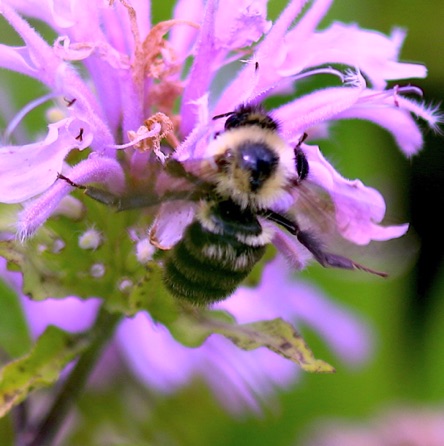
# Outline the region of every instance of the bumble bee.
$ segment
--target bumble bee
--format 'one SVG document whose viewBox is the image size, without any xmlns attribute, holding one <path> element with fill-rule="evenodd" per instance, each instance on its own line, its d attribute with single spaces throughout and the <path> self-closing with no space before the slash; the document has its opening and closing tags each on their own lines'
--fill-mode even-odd
<svg viewBox="0 0 444 446">
<path fill-rule="evenodd" d="M 274 232 L 270 226 L 262 223 L 266 220 L 275 223 L 291 233 L 312 255 L 322 266 L 349 269 L 359 269 L 382 276 L 386 275 L 362 266 L 345 257 L 324 251 L 319 243 L 311 233 L 301 229 L 295 220 L 274 210 L 276 204 L 304 181 L 309 173 L 309 164 L 301 146 L 306 134 L 293 148 L 280 136 L 278 123 L 259 105 L 241 105 L 233 111 L 212 118 L 217 119 L 226 118 L 223 131 L 217 134 L 209 144 L 207 150 L 208 155 L 200 164 L 198 173 L 188 168 L 186 164 L 170 158 L 164 169 L 170 176 L 184 179 L 195 190 L 170 193 L 156 198 L 144 196 L 115 197 L 108 192 L 92 187 L 79 185 L 62 175 L 58 176 L 71 185 L 85 190 L 86 194 L 98 201 L 115 207 L 119 210 L 156 205 L 165 200 L 182 200 L 186 198 L 197 203 L 197 209 L 193 220 L 185 229 L 181 238 L 168 253 L 164 266 L 164 284 L 173 296 L 200 305 L 210 304 L 223 300 L 231 295 L 264 255 L 266 247 L 272 240 Z"/>
</svg>

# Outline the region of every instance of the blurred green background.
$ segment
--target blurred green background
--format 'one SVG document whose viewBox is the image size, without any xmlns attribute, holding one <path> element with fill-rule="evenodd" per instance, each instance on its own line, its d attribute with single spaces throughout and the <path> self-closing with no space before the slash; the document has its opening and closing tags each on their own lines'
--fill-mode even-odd
<svg viewBox="0 0 444 446">
<path fill-rule="evenodd" d="M 172 397 L 161 398 L 125 379 L 114 388 L 113 394 L 91 391 L 82 398 L 77 418 L 78 424 L 66 445 L 200 445 L 225 446 L 237 445 L 274 446 L 298 445 L 317 420 L 334 416 L 355 420 L 365 420 L 387 407 L 403 404 L 439 405 L 444 403 L 444 283 L 442 255 L 444 251 L 443 224 L 438 214 L 444 207 L 444 161 L 442 138 L 426 131 L 426 149 L 409 161 L 399 152 L 390 135 L 371 124 L 352 121 L 336 125 L 330 140 L 322 143 L 322 150 L 335 161 L 336 168 L 346 176 L 359 178 L 380 190 L 386 198 L 390 223 L 412 222 L 408 243 L 399 248 L 402 252 L 389 258 L 395 263 L 393 276 L 385 281 L 373 278 L 356 279 L 314 266 L 304 273 L 306 279 L 315 281 L 329 296 L 364 316 L 373 328 L 376 341 L 375 354 L 364 367 L 352 371 L 342 366 L 315 334 L 304 328 L 303 333 L 318 357 L 328 360 L 337 367 L 336 375 L 315 375 L 303 374 L 293 387 L 279 393 L 260 415 L 250 413 L 235 417 L 224 412 L 201 382 L 196 381 Z M 362 27 L 389 32 L 394 25 L 406 28 L 408 33 L 402 53 L 402 60 L 422 62 L 429 68 L 429 78 L 416 82 L 423 90 L 427 101 L 437 103 L 444 97 L 444 28 L 442 22 L 443 0 L 422 1 L 416 0 L 356 0 L 336 0 L 324 23 L 334 20 L 359 23 Z M 154 17 L 159 20 L 168 17 L 172 2 L 154 2 Z M 9 423 L 4 420 L 0 423 L 0 444 L 9 445 Z M 271 16 L 275 17 L 286 1 L 270 0 L 269 9 Z M 3 73 L 3 90 L 14 77 Z"/>
</svg>

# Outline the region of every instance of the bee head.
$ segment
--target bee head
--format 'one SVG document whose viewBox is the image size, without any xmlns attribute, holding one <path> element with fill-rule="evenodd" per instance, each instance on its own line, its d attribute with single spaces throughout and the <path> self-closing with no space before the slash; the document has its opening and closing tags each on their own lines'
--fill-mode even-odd
<svg viewBox="0 0 444 446">
<path fill-rule="evenodd" d="M 217 171 L 214 176 L 215 190 L 220 197 L 232 200 L 243 208 L 249 207 L 254 210 L 263 209 L 273 205 L 283 197 L 294 173 L 294 157 L 293 152 L 279 134 L 278 129 L 278 124 L 271 116 L 267 115 L 262 107 L 258 105 L 242 105 L 233 111 L 222 115 L 217 115 L 212 119 L 226 118 L 224 131 L 220 132 L 208 147 L 208 153 L 213 161 Z"/>
<path fill-rule="evenodd" d="M 279 162 L 279 156 L 266 143 L 259 141 L 255 141 L 245 140 L 235 147 L 229 148 L 217 158 L 216 162 L 221 173 L 223 179 L 222 183 L 226 192 L 226 195 L 230 195 L 235 201 L 244 201 L 244 196 L 254 200 L 257 195 L 259 195 L 266 184 L 275 173 Z"/>
<path fill-rule="evenodd" d="M 261 142 L 248 142 L 247 142 L 238 147 L 237 153 L 236 168 L 244 172 L 248 178 L 249 187 L 251 192 L 257 192 L 272 175 L 275 171 L 279 161 L 279 158 L 275 152 L 270 149 L 267 145 Z"/>
</svg>

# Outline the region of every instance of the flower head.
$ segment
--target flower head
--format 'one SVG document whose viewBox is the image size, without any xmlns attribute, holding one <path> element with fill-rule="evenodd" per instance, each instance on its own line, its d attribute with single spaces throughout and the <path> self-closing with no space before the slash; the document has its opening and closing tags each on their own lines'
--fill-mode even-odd
<svg viewBox="0 0 444 446">
<path fill-rule="evenodd" d="M 219 7 L 217 2 L 178 2 L 172 20 L 151 26 L 148 20 L 149 6 L 141 2 L 133 6 L 125 1 L 106 4 L 99 2 L 78 2 L 75 6 L 62 1 L 56 9 L 51 1 L 32 6 L 10 1 L 3 2 L 2 13 L 25 43 L 25 47 L 2 46 L 0 65 L 35 78 L 51 91 L 50 97 L 63 98 L 61 108 L 63 118 L 48 127 L 47 137 L 42 141 L 22 146 L 5 145 L 0 152 L 2 173 L 1 199 L 5 202 L 20 202 L 44 193 L 51 202 L 58 202 L 70 189 L 56 181 L 58 172 L 65 171 L 64 160 L 72 149 L 91 149 L 90 158 L 72 169 L 71 176 L 84 182 L 93 181 L 108 185 L 110 176 L 117 176 L 121 165 L 110 166 L 121 147 L 129 161 L 128 174 L 136 177 L 144 172 L 145 157 L 141 154 L 140 143 L 173 135 L 184 142 L 175 148 L 175 158 L 186 159 L 202 156 L 213 133 L 220 130 L 220 122 L 210 120 L 212 116 L 230 111 L 243 102 L 255 102 L 281 92 L 291 92 L 299 79 L 319 73 L 330 73 L 344 84 L 300 96 L 270 113 L 280 124 L 282 134 L 289 143 L 295 143 L 303 133 L 334 120 L 354 117 L 374 121 L 391 131 L 402 149 L 409 155 L 420 149 L 422 143 L 421 132 L 410 114 L 415 113 L 434 127 L 439 119 L 432 110 L 402 95 L 411 92 L 411 87 L 385 88 L 388 80 L 426 76 L 422 65 L 401 63 L 396 60 L 404 35 L 397 29 L 389 36 L 338 23 L 322 31 L 315 30 L 330 2 L 317 1 L 302 15 L 300 1 L 291 1 L 273 26 L 266 18 L 266 2 L 244 3 L 233 8 Z M 366 194 L 372 206 L 383 214 L 380 197 L 362 185 L 349 183 L 337 174 L 312 145 L 306 149 L 312 169 L 311 179 L 329 191 L 338 207 L 339 195 L 349 186 L 359 194 Z M 48 45 L 15 11 L 47 20 L 59 34 L 53 46 Z M 45 220 L 29 218 L 33 205 L 29 204 L 20 219 L 19 230 L 25 235 L 32 233 Z M 234 66 L 239 72 L 218 93 L 213 86 L 222 69 Z M 155 115 L 157 109 L 178 129 L 165 128 L 165 119 L 150 120 L 150 127 L 139 128 L 145 120 Z M 83 78 L 72 67 L 71 62 L 82 62 L 87 75 Z M 383 215 L 372 215 L 371 210 L 362 215 L 362 221 L 380 221 Z M 352 72 L 329 68 L 327 64 L 348 64 Z M 55 204 L 41 210 L 46 218 L 54 211 Z M 185 61 L 191 57 L 193 61 L 189 72 L 185 73 Z M 124 22 L 118 27 L 113 25 L 118 16 Z M 175 110 L 176 101 L 180 101 L 179 115 Z M 105 170 L 101 165 L 102 160 L 110 163 Z M 372 83 L 369 88 L 361 73 Z M 17 175 L 16 168 L 19 164 L 21 175 Z M 353 201 L 359 205 L 362 197 Z"/>
<path fill-rule="evenodd" d="M 305 2 L 291 0 L 273 25 L 266 17 L 266 1 L 219 2 L 215 0 L 178 0 L 171 20 L 151 24 L 149 1 L 57 1 L 27 2 L 8 0 L 1 3 L 0 12 L 25 43 L 22 47 L 0 45 L 0 67 L 30 76 L 40 82 L 49 92 L 19 111 L 6 130 L 0 153 L 0 202 L 25 204 L 16 222 L 18 238 L 23 241 L 38 233 L 45 242 L 34 242 L 44 256 L 37 262 L 40 298 L 49 282 L 53 296 L 102 297 L 112 309 L 133 315 L 141 308 L 152 310 L 151 317 L 165 323 L 167 315 L 156 313 L 156 281 L 145 284 L 146 262 L 162 263 L 146 244 L 168 251 L 177 246 L 185 233 L 204 212 L 218 220 L 211 205 L 215 200 L 217 211 L 223 210 L 219 202 L 223 190 L 191 167 L 203 160 L 220 174 L 232 154 L 227 150 L 221 158 L 207 156 L 241 106 L 251 106 L 254 115 L 262 102 L 277 94 L 286 98 L 285 104 L 266 112 L 267 125 L 261 125 L 281 144 L 280 155 L 296 168 L 295 178 L 286 182 L 280 194 L 262 206 L 228 196 L 228 214 L 239 211 L 265 238 L 243 237 L 241 243 L 251 249 L 272 242 L 295 269 L 303 268 L 311 256 L 327 266 L 366 269 L 346 258 L 323 252 L 312 236 L 305 233 L 307 227 L 318 227 L 307 200 L 309 192 L 325 199 L 325 220 L 340 237 L 358 245 L 398 237 L 406 232 L 408 225 L 382 226 L 386 205 L 380 193 L 358 181 L 343 178 L 309 141 L 324 133 L 335 120 L 355 118 L 373 121 L 392 133 L 401 150 L 409 156 L 421 149 L 422 136 L 413 114 L 435 129 L 440 119 L 437 111 L 412 98 L 421 91 L 411 85 L 388 88 L 388 80 L 426 77 L 423 65 L 398 62 L 398 54 L 405 34 L 396 28 L 389 36 L 337 22 L 319 31 L 318 25 L 332 1 L 315 0 L 305 9 Z M 264 269 L 265 278 L 253 292 L 243 286 L 224 304 L 237 318 L 281 315 L 280 305 L 295 305 L 294 312 L 284 310 L 288 316 L 305 319 L 326 335 L 338 352 L 352 360 L 362 359 L 365 346 L 364 336 L 344 336 L 320 320 L 343 321 L 343 313 L 322 301 L 304 284 L 299 302 L 291 297 L 297 287 L 283 272 L 279 256 Z M 146 362 L 164 371 L 163 379 L 156 375 L 159 387 L 181 382 L 197 368 L 217 368 L 222 375 L 233 376 L 233 370 L 214 358 L 233 354 L 221 340 L 210 339 L 200 350 L 190 353 L 180 374 L 153 350 L 147 353 L 131 340 L 146 335 L 150 320 L 146 313 L 140 313 L 122 323 L 118 334 L 135 369 L 146 380 Z M 49 122 L 46 136 L 23 145 L 13 138 L 29 110 L 50 100 L 56 101 L 56 122 Z M 22 16 L 36 17 L 50 25 L 59 36 L 50 46 Z M 259 393 L 270 383 L 287 383 L 288 368 L 267 381 L 259 371 L 251 388 Z M 302 80 L 320 74 L 331 76 L 324 89 L 304 93 Z M 91 250 L 78 248 L 78 234 L 94 228 L 100 239 Z M 90 198 L 118 207 L 139 210 L 126 216 L 99 209 Z M 181 191 L 184 178 L 189 185 L 210 186 L 210 192 L 191 200 L 189 190 Z M 79 232 L 72 238 L 72 223 L 62 218 L 83 220 L 85 213 L 91 222 L 80 221 Z M 66 197 L 77 187 L 87 192 L 67 205 Z M 245 297 L 258 302 L 257 312 L 243 309 Z M 277 287 L 289 298 L 275 302 L 269 297 Z M 249 360 L 267 364 L 264 352 L 256 352 Z M 172 340 L 160 330 L 154 335 L 172 348 Z M 55 262 L 59 269 L 49 279 L 46 262 Z M 338 325 L 355 333 L 360 330 L 348 320 Z M 147 298 L 139 289 L 144 285 L 155 296 Z M 37 231 L 49 219 L 50 232 Z M 215 375 L 206 377 L 217 390 Z M 185 353 L 177 347 L 174 361 Z M 177 262 L 172 261 L 167 273 L 172 273 Z M 244 352 L 239 352 L 239 361 L 246 361 Z M 218 232 L 208 223 L 212 237 Z M 30 240 L 27 255 L 35 248 Z M 269 376 L 281 367 L 275 364 Z M 149 238 L 144 229 L 150 224 Z M 299 225 L 290 224 L 295 217 Z"/>
</svg>

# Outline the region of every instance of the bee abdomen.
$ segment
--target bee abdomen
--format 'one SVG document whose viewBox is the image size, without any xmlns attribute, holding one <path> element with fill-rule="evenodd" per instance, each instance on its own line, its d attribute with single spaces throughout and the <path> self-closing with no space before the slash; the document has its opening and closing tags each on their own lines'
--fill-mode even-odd
<svg viewBox="0 0 444 446">
<path fill-rule="evenodd" d="M 216 234 L 204 228 L 199 221 L 194 221 L 185 231 L 184 237 L 173 249 L 165 264 L 164 282 L 171 293 L 176 297 L 188 300 L 195 304 L 204 305 L 223 300 L 234 292 L 241 282 L 250 272 L 254 265 L 258 262 L 265 252 L 265 246 L 252 246 L 238 241 L 233 234 Z"/>
</svg>

